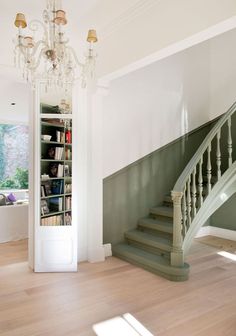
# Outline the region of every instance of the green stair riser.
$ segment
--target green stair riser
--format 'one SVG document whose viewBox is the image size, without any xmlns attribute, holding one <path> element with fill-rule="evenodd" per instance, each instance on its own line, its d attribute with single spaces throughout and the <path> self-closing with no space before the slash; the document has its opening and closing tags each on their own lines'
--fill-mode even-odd
<svg viewBox="0 0 236 336">
<path fill-rule="evenodd" d="M 156 255 L 163 256 L 165 258 L 169 260 L 170 258 L 170 252 L 168 251 L 166 251 L 160 248 L 158 248 L 141 243 L 137 241 L 126 238 L 126 240 L 128 243 L 129 244 L 145 251 L 152 253 Z"/>
<path fill-rule="evenodd" d="M 156 269 L 158 268 L 154 268 L 146 263 L 138 261 L 139 260 L 134 260 L 132 257 L 128 256 L 118 253 L 115 251 L 113 251 L 113 255 L 134 265 L 142 268 L 150 272 L 165 278 L 166 279 L 171 281 L 180 282 L 188 280 L 188 272 L 182 272 L 185 274 L 181 275 L 171 274 L 171 265 L 168 273 L 168 271 L 164 272 L 161 270 Z"/>
<path fill-rule="evenodd" d="M 156 229 L 149 228 L 141 225 L 142 224 L 138 224 L 138 229 L 143 232 L 145 232 L 151 234 L 155 236 L 162 237 L 168 239 L 172 241 L 173 237 L 173 234 L 172 233 L 168 233 L 166 232 L 160 231 Z"/>
</svg>

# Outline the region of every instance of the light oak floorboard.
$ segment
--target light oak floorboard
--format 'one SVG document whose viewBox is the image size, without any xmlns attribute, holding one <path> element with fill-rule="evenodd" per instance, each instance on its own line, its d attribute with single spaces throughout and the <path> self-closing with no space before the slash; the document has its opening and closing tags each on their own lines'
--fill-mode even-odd
<svg viewBox="0 0 236 336">
<path fill-rule="evenodd" d="M 216 254 L 222 247 L 234 249 L 231 242 L 220 241 L 220 248 L 211 245 L 209 236 L 206 245 L 198 241 L 194 243 L 188 257 L 191 268 L 189 281 L 178 283 L 171 282 L 116 258 L 110 257 L 103 263 L 92 264 L 86 263 L 79 264 L 79 273 L 55 273 L 35 274 L 27 266 L 27 241 L 22 241 L 4 244 L 0 244 L 0 335 L 5 336 L 96 336 L 91 328 L 94 324 L 129 312 L 156 336 L 236 336 L 236 262 Z"/>
</svg>

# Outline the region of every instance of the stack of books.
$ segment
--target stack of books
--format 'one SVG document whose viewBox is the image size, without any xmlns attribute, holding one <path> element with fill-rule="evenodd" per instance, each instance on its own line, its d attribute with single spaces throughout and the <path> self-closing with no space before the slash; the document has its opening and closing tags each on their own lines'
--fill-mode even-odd
<svg viewBox="0 0 236 336">
<path fill-rule="evenodd" d="M 63 225 L 63 220 L 61 215 L 56 215 L 58 216 L 52 216 L 44 218 L 41 219 L 41 225 L 44 226 L 59 226 Z"/>
<path fill-rule="evenodd" d="M 57 160 L 62 160 L 64 149 L 63 147 L 55 147 L 55 154 L 54 159 Z"/>
<path fill-rule="evenodd" d="M 60 131 L 56 131 L 56 142 L 64 143 L 65 139 L 65 133 Z"/>
</svg>

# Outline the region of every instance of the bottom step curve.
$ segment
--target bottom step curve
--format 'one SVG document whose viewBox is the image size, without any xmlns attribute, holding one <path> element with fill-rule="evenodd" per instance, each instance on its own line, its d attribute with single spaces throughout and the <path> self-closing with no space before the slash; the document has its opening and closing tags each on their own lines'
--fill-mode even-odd
<svg viewBox="0 0 236 336">
<path fill-rule="evenodd" d="M 189 270 L 189 266 L 186 262 L 183 267 L 172 267 L 167 259 L 157 255 L 147 252 L 125 243 L 121 243 L 112 247 L 113 256 L 115 256 L 138 266 L 172 281 L 184 281 L 188 279 Z"/>
</svg>

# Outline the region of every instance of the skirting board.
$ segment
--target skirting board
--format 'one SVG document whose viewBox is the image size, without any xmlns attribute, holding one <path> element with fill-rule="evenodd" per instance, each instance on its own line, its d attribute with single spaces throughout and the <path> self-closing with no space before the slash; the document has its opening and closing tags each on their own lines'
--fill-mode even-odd
<svg viewBox="0 0 236 336">
<path fill-rule="evenodd" d="M 105 258 L 113 256 L 112 255 L 112 251 L 111 244 L 105 244 L 103 245 L 104 249 Z"/>
<path fill-rule="evenodd" d="M 205 236 L 209 235 L 225 239 L 233 240 L 236 241 L 236 231 L 225 229 L 220 228 L 212 226 L 205 226 L 200 229 L 196 236 L 196 238 Z"/>
</svg>

